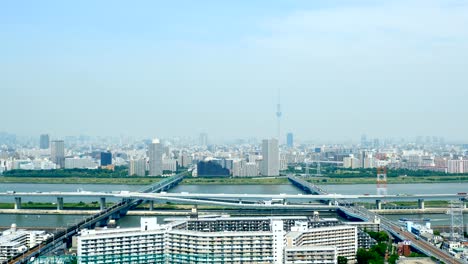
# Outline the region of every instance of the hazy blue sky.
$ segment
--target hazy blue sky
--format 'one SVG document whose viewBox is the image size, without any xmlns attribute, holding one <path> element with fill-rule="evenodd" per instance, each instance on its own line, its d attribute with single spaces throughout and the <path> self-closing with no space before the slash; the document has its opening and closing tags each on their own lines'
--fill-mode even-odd
<svg viewBox="0 0 468 264">
<path fill-rule="evenodd" d="M 24 1 L 0 1 L 0 83 L 1 115 L 0 130 L 26 135 L 33 135 L 46 132 L 56 135 L 131 135 L 141 137 L 191 136 L 206 131 L 212 138 L 267 137 L 275 135 L 275 110 L 279 88 L 283 107 L 283 131 L 292 131 L 301 139 L 357 139 L 364 132 L 371 136 L 389 137 L 435 135 L 468 140 L 468 1 L 432 0 L 411 1 L 307 0 L 274 1 L 270 0 L 202 1 Z"/>
</svg>

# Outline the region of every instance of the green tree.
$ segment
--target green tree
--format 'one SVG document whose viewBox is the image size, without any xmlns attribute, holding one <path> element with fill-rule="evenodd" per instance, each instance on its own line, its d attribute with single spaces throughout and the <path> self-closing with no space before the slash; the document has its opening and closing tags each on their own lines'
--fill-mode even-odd
<svg viewBox="0 0 468 264">
<path fill-rule="evenodd" d="M 414 252 L 413 252 L 408 256 L 411 257 L 424 257 L 425 255 Z"/>
<path fill-rule="evenodd" d="M 376 252 L 372 250 L 367 250 L 360 248 L 362 249 L 358 249 L 357 253 L 356 258 L 358 264 L 383 264 L 385 259 Z"/>
<path fill-rule="evenodd" d="M 389 237 L 387 233 L 383 231 L 377 232 L 375 232 L 369 231 L 368 234 L 379 243 L 383 242 L 387 242 L 389 239 Z"/>
<path fill-rule="evenodd" d="M 377 254 L 381 256 L 385 256 L 385 255 L 387 248 L 387 244 L 385 243 L 380 243 L 376 245 L 371 248 L 371 251 L 373 251 L 377 253 Z"/>
<path fill-rule="evenodd" d="M 346 257 L 342 256 L 338 256 L 338 264 L 346 264 L 348 263 L 348 259 Z"/>
<path fill-rule="evenodd" d="M 399 258 L 400 257 L 396 254 L 392 254 L 389 258 L 388 260 L 389 264 L 395 264 L 396 262 Z"/>
</svg>

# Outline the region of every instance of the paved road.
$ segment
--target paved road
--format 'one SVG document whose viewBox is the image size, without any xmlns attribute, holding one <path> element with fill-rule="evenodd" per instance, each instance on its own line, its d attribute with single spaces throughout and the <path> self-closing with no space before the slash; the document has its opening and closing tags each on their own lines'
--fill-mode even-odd
<svg viewBox="0 0 468 264">
<path fill-rule="evenodd" d="M 407 240 L 410 240 L 412 244 L 420 249 L 426 253 L 435 257 L 440 260 L 444 261 L 445 263 L 449 263 L 464 264 L 461 260 L 453 258 L 447 251 L 442 250 L 438 248 L 432 244 L 423 240 L 416 239 L 414 234 L 401 229 L 401 227 L 397 225 L 388 219 L 372 212 L 362 207 L 353 206 L 355 207 L 340 207 L 344 211 L 349 210 L 354 213 L 363 216 L 369 220 L 377 217 L 380 219 L 382 228 L 388 231 L 391 231 Z"/>
</svg>

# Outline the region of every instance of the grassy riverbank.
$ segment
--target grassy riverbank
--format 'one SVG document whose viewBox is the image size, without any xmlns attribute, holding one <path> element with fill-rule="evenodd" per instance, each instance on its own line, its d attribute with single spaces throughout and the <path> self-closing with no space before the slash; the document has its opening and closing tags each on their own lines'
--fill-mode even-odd
<svg viewBox="0 0 468 264">
<path fill-rule="evenodd" d="M 423 177 L 403 176 L 391 178 L 387 178 L 388 184 L 406 184 L 429 183 L 464 183 L 468 182 L 468 176 L 454 176 L 444 175 L 442 176 L 427 176 Z M 310 182 L 320 184 L 376 184 L 376 178 L 365 177 L 349 178 L 342 178 L 320 177 L 312 177 L 307 180 Z"/>
<path fill-rule="evenodd" d="M 76 203 L 64 203 L 64 208 L 68 209 L 85 210 L 99 210 L 100 206 L 98 202 L 85 203 L 83 202 L 80 202 Z M 21 206 L 22 209 L 56 209 L 57 205 L 54 203 L 30 202 L 26 202 L 28 203 L 22 203 Z M 14 209 L 14 203 L 0 203 L 0 209 Z M 107 203 L 107 206 L 111 206 L 114 204 L 110 203 Z"/>
<path fill-rule="evenodd" d="M 79 202 L 77 203 L 64 203 L 64 209 L 69 210 L 99 210 L 100 206 L 98 202 L 91 202 L 89 203 Z M 28 202 L 26 203 L 22 203 L 21 208 L 24 209 L 52 210 L 58 209 L 56 203 L 44 202 Z M 156 210 L 191 210 L 193 207 L 193 205 L 176 204 L 168 203 L 154 203 L 153 207 L 155 211 Z M 199 205 L 197 209 L 204 210 L 217 210 L 221 209 L 226 210 L 230 210 L 221 206 Z M 0 209 L 14 209 L 14 203 L 0 203 Z M 137 209 L 149 209 L 149 204 L 144 203 L 138 206 Z M 113 205 L 113 203 L 106 203 L 106 206 L 109 207 Z M 232 210 L 236 210 L 234 207 Z"/>
<path fill-rule="evenodd" d="M 238 185 L 274 185 L 289 184 L 288 179 L 284 177 L 282 178 L 277 178 L 273 177 L 267 178 L 248 178 L 244 177 L 230 178 L 212 177 L 214 178 L 185 178 L 180 184 L 193 185 L 210 185 L 215 184 Z"/>
<path fill-rule="evenodd" d="M 384 206 L 389 207 L 393 206 L 396 207 L 412 207 L 417 208 L 418 206 L 418 202 L 416 201 L 387 201 L 384 205 Z M 443 200 L 438 201 L 426 200 L 424 203 L 425 208 L 447 208 L 448 206 L 448 201 L 441 201 Z M 355 204 L 357 204 L 365 206 L 366 208 L 370 208 L 375 206 L 375 203 L 367 202 L 359 202 Z"/>
<path fill-rule="evenodd" d="M 70 177 L 58 178 L 36 177 L 0 177 L 0 183 L 27 183 L 50 184 L 112 184 L 135 185 L 149 185 L 159 181 L 163 179 L 162 177 L 139 177 L 117 178 L 90 178 Z"/>
<path fill-rule="evenodd" d="M 77 177 L 55 178 L 47 178 L 39 177 L 41 178 L 29 177 L 0 177 L 0 183 L 33 183 L 56 184 L 113 184 L 136 185 L 149 185 L 164 179 L 160 177 L 139 177 L 117 178 L 81 178 Z M 194 178 L 190 177 L 183 180 L 180 184 L 195 185 L 220 184 L 231 185 L 273 185 L 288 184 L 288 180 L 285 178 L 223 178 L 219 177 L 207 178 Z"/>
<path fill-rule="evenodd" d="M 207 178 L 192 178 L 190 177 L 183 180 L 180 184 L 195 185 L 206 185 L 215 184 L 224 185 L 222 184 L 231 185 L 273 185 L 290 184 L 286 177 L 277 178 L 279 177 L 264 178 L 254 177 L 223 178 L 219 177 Z M 429 183 L 455 183 L 468 182 L 468 176 L 456 176 L 445 175 L 441 176 L 426 176 L 422 177 L 410 176 L 404 176 L 389 178 L 387 178 L 389 184 L 406 184 Z M 320 184 L 376 184 L 376 177 L 339 178 L 340 177 L 316 177 L 312 176 L 306 180 L 310 182 Z"/>
<path fill-rule="evenodd" d="M 0 183 L 15 183 L 60 184 L 112 184 L 135 185 L 149 185 L 164 179 L 160 177 L 137 177 L 115 178 L 99 178 L 85 177 L 87 178 L 75 177 L 52 178 L 44 177 L 0 177 Z M 229 178 L 221 177 L 199 178 L 187 177 L 180 184 L 185 185 L 273 185 L 290 184 L 285 177 L 280 178 L 270 177 L 272 178 L 245 177 Z M 458 176 L 443 175 L 439 176 L 425 176 L 421 177 L 409 176 L 388 178 L 388 183 L 393 184 L 441 183 L 464 183 L 468 182 L 468 176 Z M 375 184 L 375 177 L 370 177 L 342 178 L 336 177 L 317 177 L 311 176 L 308 181 L 319 184 Z"/>
</svg>

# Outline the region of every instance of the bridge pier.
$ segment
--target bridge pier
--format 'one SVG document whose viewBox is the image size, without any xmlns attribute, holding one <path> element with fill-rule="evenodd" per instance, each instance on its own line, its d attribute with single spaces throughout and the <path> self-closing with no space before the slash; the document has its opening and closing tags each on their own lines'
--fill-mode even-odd
<svg viewBox="0 0 468 264">
<path fill-rule="evenodd" d="M 100 210 L 102 211 L 106 209 L 106 199 L 105 197 L 101 197 L 100 200 Z"/>
<path fill-rule="evenodd" d="M 149 210 L 152 211 L 154 210 L 154 200 L 150 200 L 152 201 L 149 201 Z"/>
<path fill-rule="evenodd" d="M 63 197 L 57 197 L 57 210 L 60 211 L 58 210 L 63 210 L 64 208 L 64 206 Z"/>
<path fill-rule="evenodd" d="M 125 217 L 123 216 L 127 215 L 128 211 L 128 209 L 123 209 L 118 212 L 120 216 L 121 217 Z"/>
<path fill-rule="evenodd" d="M 109 219 L 110 218 L 105 218 L 101 220 L 97 223 L 96 224 L 97 227 L 103 227 L 107 226 Z"/>
<path fill-rule="evenodd" d="M 21 197 L 15 197 L 15 204 L 14 209 L 17 210 L 21 209 Z"/>
<path fill-rule="evenodd" d="M 418 199 L 418 208 L 421 209 L 425 209 L 424 199 Z"/>
<path fill-rule="evenodd" d="M 380 200 L 376 200 L 376 208 L 377 210 L 381 210 L 382 208 L 382 201 Z"/>
<path fill-rule="evenodd" d="M 121 218 L 120 212 L 118 212 L 114 213 L 111 217 L 111 219 L 117 220 Z"/>
</svg>

